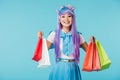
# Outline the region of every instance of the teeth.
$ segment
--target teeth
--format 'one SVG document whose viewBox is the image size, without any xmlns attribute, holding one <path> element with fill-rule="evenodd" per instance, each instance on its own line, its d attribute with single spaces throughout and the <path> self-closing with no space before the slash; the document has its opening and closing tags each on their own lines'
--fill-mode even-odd
<svg viewBox="0 0 120 80">
<path fill-rule="evenodd" d="M 69 22 L 64 22 L 65 24 L 69 24 Z"/>
</svg>

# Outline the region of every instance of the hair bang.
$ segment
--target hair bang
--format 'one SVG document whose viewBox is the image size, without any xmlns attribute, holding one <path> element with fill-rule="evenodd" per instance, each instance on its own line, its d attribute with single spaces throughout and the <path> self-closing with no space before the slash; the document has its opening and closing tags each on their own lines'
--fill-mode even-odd
<svg viewBox="0 0 120 80">
<path fill-rule="evenodd" d="M 70 15 L 74 15 L 74 14 L 71 10 L 67 10 L 63 12 L 59 15 L 69 14 Z"/>
<path fill-rule="evenodd" d="M 59 10 L 59 16 L 64 15 L 62 14 L 67 14 L 74 15 L 74 12 L 70 9 L 67 7 L 63 7 L 63 8 Z"/>
</svg>

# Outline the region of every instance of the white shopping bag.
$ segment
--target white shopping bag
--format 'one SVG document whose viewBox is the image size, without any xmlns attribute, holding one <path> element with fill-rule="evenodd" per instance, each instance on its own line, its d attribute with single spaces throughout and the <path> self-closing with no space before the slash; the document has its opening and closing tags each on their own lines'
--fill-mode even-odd
<svg viewBox="0 0 120 80">
<path fill-rule="evenodd" d="M 43 39 L 42 48 L 42 59 L 39 59 L 41 60 L 37 62 L 39 63 L 38 67 L 46 67 L 51 65 L 49 57 L 48 50 L 47 46 L 46 39 Z"/>
</svg>

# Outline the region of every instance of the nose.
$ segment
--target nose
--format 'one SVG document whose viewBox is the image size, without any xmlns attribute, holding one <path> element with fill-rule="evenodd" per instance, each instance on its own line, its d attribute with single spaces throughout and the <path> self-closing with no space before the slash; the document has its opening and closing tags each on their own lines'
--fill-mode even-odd
<svg viewBox="0 0 120 80">
<path fill-rule="evenodd" d="M 65 17 L 65 20 L 68 21 L 69 20 L 68 17 Z"/>
</svg>

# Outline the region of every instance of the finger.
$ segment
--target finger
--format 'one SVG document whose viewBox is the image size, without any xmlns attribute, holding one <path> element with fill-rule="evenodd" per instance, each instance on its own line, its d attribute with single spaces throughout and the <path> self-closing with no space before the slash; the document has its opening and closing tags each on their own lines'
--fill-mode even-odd
<svg viewBox="0 0 120 80">
<path fill-rule="evenodd" d="M 44 33 L 40 31 L 39 33 L 38 31 L 38 38 L 42 38 L 43 34 Z"/>
<path fill-rule="evenodd" d="M 90 39 L 91 42 L 95 42 L 95 37 L 93 36 L 91 36 Z"/>
</svg>

